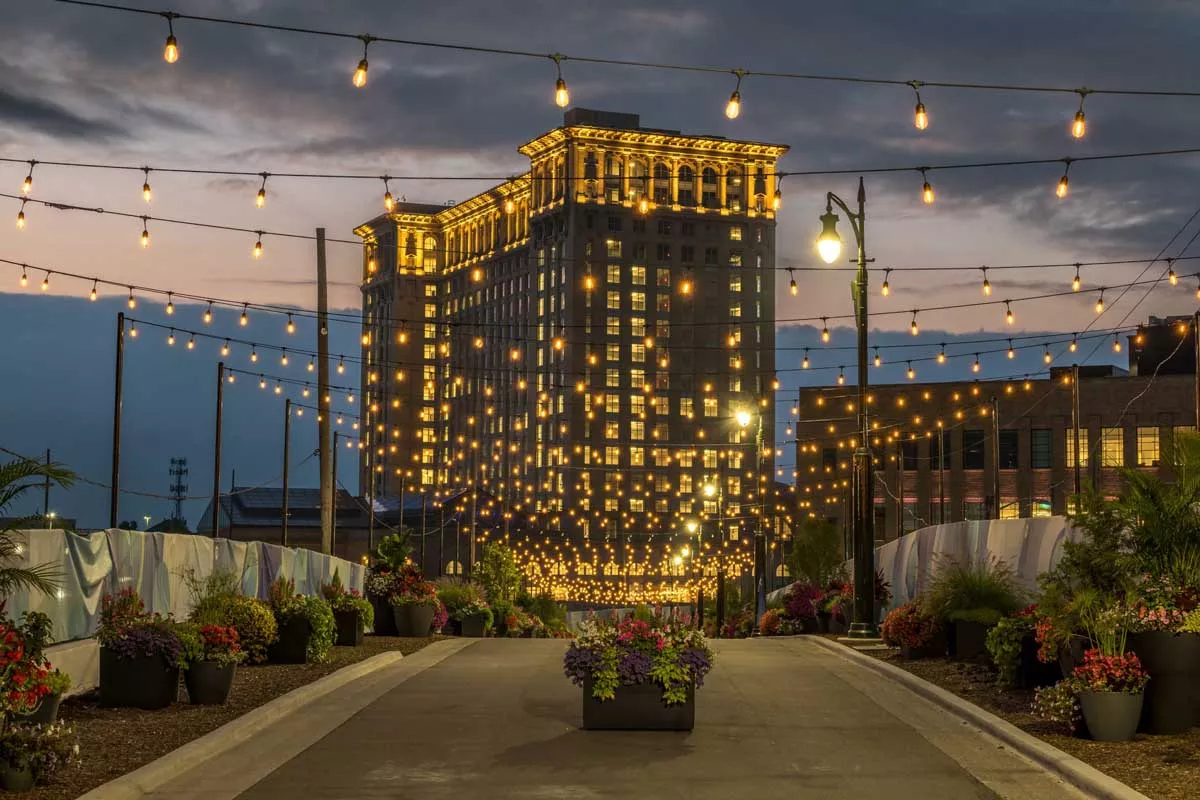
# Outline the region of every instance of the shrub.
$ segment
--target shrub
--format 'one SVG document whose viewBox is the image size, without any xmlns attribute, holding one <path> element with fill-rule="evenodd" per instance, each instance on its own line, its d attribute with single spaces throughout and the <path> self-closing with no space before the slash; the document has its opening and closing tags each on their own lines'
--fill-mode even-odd
<svg viewBox="0 0 1200 800">
<path fill-rule="evenodd" d="M 336 570 L 330 584 L 322 584 L 321 593 L 334 612 L 358 612 L 360 626 L 363 631 L 372 630 L 374 622 L 374 606 L 355 589 L 346 589 L 341 582 L 339 574 Z"/>
<path fill-rule="evenodd" d="M 488 630 L 492 627 L 494 619 L 492 610 L 484 603 L 480 601 L 472 601 L 459 607 L 453 614 L 454 618 L 461 622 L 467 618 L 482 615 L 484 618 L 484 631 Z"/>
<path fill-rule="evenodd" d="M 759 621 L 759 631 L 762 636 L 772 636 L 779 635 L 781 626 L 781 612 L 777 609 L 768 609 L 762 616 Z"/>
<path fill-rule="evenodd" d="M 490 603 L 505 600 L 511 601 L 516 598 L 520 590 L 522 574 L 511 549 L 498 542 L 491 542 L 483 545 L 481 558 L 474 568 L 476 578 L 483 588 Z"/>
<path fill-rule="evenodd" d="M 895 647 L 923 648 L 930 646 L 941 632 L 942 625 L 939 619 L 927 613 L 916 602 L 909 602 L 889 612 L 880 628 L 881 637 L 888 646 Z"/>
<path fill-rule="evenodd" d="M 1009 614 L 1021 607 L 1021 599 L 1012 571 L 1004 562 L 997 559 L 974 565 L 944 556 L 938 563 L 936 573 L 924 597 L 926 611 L 944 621 L 977 621 L 993 624 L 1001 617 Z"/>
<path fill-rule="evenodd" d="M 247 662 L 251 664 L 261 664 L 267 660 L 267 648 L 278 639 L 278 626 L 271 608 L 263 601 L 243 595 L 234 595 L 212 605 L 200 613 L 194 612 L 190 620 L 197 625 L 217 625 L 231 627 L 237 631 L 240 646 L 245 653 Z"/>
<path fill-rule="evenodd" d="M 1016 686 L 1020 667 L 1020 659 L 1022 644 L 1025 638 L 1034 632 L 1036 607 L 1032 606 L 1013 615 L 1000 619 L 988 633 L 986 639 L 986 647 L 998 671 L 997 680 L 1000 685 L 1008 687 Z"/>
<path fill-rule="evenodd" d="M 816 618 L 817 612 L 816 604 L 820 602 L 823 596 L 821 590 L 808 584 L 794 583 L 789 590 L 784 605 L 784 615 L 792 620 L 799 621 Z"/>
<path fill-rule="evenodd" d="M 309 622 L 311 633 L 307 649 L 307 658 L 310 663 L 321 663 L 327 659 L 336 637 L 336 624 L 330 604 L 321 598 L 312 596 L 302 597 L 303 609 L 303 614 Z"/>
<path fill-rule="evenodd" d="M 412 548 L 409 542 L 410 533 L 408 530 L 391 534 L 382 538 L 373 554 L 377 563 L 393 572 L 400 570 L 405 564 L 411 553 Z"/>
<path fill-rule="evenodd" d="M 0 736 L 0 760 L 17 770 L 27 766 L 31 771 L 37 784 L 46 784 L 61 769 L 77 764 L 79 760 L 79 746 L 72 728 L 61 721 L 49 725 L 7 724 Z"/>
<path fill-rule="evenodd" d="M 171 668 L 178 667 L 183 663 L 182 644 L 177 631 L 177 624 L 171 617 L 158 614 L 149 615 L 145 612 L 143 603 L 135 590 L 128 586 L 116 595 L 105 595 L 102 601 L 99 626 L 95 637 L 101 646 L 114 653 L 121 659 L 131 659 L 140 656 L 161 656 Z"/>
<path fill-rule="evenodd" d="M 437 596 L 445 607 L 449 615 L 454 617 L 461 608 L 474 603 L 482 603 L 484 599 L 484 593 L 482 587 L 475 583 L 452 577 L 443 577 L 435 581 Z"/>
</svg>

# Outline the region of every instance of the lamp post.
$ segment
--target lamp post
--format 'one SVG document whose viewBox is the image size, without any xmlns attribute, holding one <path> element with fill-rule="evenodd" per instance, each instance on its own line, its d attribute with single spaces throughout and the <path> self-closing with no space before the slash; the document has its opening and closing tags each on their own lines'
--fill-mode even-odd
<svg viewBox="0 0 1200 800">
<path fill-rule="evenodd" d="M 697 584 L 697 601 L 696 626 L 699 631 L 704 631 L 704 576 L 702 560 L 703 548 L 703 529 L 697 520 L 688 520 L 685 525 L 685 529 L 689 535 L 697 535 L 695 566 L 695 570 L 700 574 Z"/>
<path fill-rule="evenodd" d="M 857 195 L 857 212 L 851 210 L 845 202 L 832 192 L 827 193 L 826 213 L 821 216 L 822 230 L 816 243 L 820 257 L 827 264 L 835 263 L 842 251 L 842 240 L 837 231 L 838 215 L 832 211 L 834 203 L 847 214 L 857 245 L 856 276 L 852 285 L 857 333 L 857 359 L 858 403 L 857 407 L 858 439 L 854 454 L 854 502 L 853 525 L 855 602 L 853 621 L 848 635 L 852 638 L 871 638 L 875 636 L 874 590 L 875 586 L 872 465 L 869 447 L 869 432 L 867 410 L 868 369 L 868 344 L 867 259 L 865 244 L 865 187 L 860 176 Z"/>
<path fill-rule="evenodd" d="M 755 519 L 754 544 L 754 580 L 756 607 L 754 630 L 757 630 L 757 621 L 766 612 L 765 569 L 765 539 L 762 516 L 760 513 Z M 757 428 L 755 438 L 755 463 L 756 491 L 762 491 L 764 487 L 758 486 L 758 479 L 761 475 L 763 440 L 763 422 L 761 414 L 752 414 L 749 410 L 742 409 L 735 412 L 735 419 L 740 428 L 746 430 L 757 417 Z"/>
</svg>

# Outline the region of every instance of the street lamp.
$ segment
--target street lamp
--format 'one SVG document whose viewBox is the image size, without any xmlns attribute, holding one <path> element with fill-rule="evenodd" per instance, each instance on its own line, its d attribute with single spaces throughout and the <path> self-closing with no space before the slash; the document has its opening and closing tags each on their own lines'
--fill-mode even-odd
<svg viewBox="0 0 1200 800">
<path fill-rule="evenodd" d="M 837 230 L 838 215 L 832 211 L 835 203 L 848 217 L 857 245 L 856 276 L 852 285 L 857 333 L 858 377 L 858 439 L 854 453 L 854 499 L 853 532 L 855 604 L 852 624 L 848 635 L 852 638 L 873 638 L 875 634 L 874 588 L 875 584 L 873 515 L 874 509 L 867 407 L 868 369 L 868 342 L 867 263 L 865 244 L 865 187 L 860 176 L 857 195 L 857 211 L 852 211 L 844 201 L 832 192 L 827 193 L 826 211 L 820 218 L 822 229 L 815 243 L 821 259 L 828 264 L 835 263 L 842 251 L 842 239 Z"/>
</svg>

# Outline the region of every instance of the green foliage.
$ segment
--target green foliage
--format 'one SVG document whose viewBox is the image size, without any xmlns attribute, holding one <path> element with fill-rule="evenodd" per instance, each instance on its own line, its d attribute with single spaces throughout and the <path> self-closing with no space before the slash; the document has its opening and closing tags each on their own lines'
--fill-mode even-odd
<svg viewBox="0 0 1200 800">
<path fill-rule="evenodd" d="M 13 565 L 21 560 L 23 548 L 15 532 L 27 526 L 34 518 L 16 518 L 0 526 L 0 600 L 20 590 L 50 594 L 54 592 L 62 576 L 57 567 L 51 564 L 20 567 Z M 47 481 L 65 489 L 73 486 L 76 475 L 59 463 L 48 464 L 28 459 L 19 459 L 0 465 L 0 516 L 4 516 L 10 505 L 31 489 L 42 489 Z"/>
<path fill-rule="evenodd" d="M 480 601 L 471 601 L 461 606 L 451 615 L 457 620 L 461 622 L 468 618 L 482 616 L 484 620 L 484 630 L 490 630 L 494 621 L 494 616 L 492 610 L 487 604 Z"/>
<path fill-rule="evenodd" d="M 1006 687 L 1015 687 L 1018 679 L 1022 641 L 1034 632 L 1034 619 L 1029 616 L 1010 616 L 1000 619 L 987 635 L 986 646 L 998 673 L 997 679 L 999 684 Z"/>
<path fill-rule="evenodd" d="M 1022 601 L 1012 571 L 1003 561 L 992 559 L 985 563 L 973 564 L 945 557 L 939 560 L 933 580 L 923 598 L 923 603 L 928 613 L 944 621 L 955 619 L 981 621 L 990 618 L 990 624 L 1021 607 Z M 964 612 L 984 612 L 993 612 L 989 614 L 981 613 L 964 616 Z"/>
<path fill-rule="evenodd" d="M 215 570 L 203 578 L 198 576 L 193 568 L 187 568 L 178 573 L 189 592 L 192 602 L 192 616 L 205 616 L 210 608 L 220 608 L 227 602 L 228 598 L 242 594 L 240 577 L 233 572 L 222 570 Z"/>
<path fill-rule="evenodd" d="M 522 574 L 517 564 L 512 550 L 503 544 L 496 542 L 483 544 L 481 560 L 474 566 L 475 578 L 483 587 L 489 602 L 495 603 L 502 600 L 512 601 L 516 598 L 521 586 Z"/>
<path fill-rule="evenodd" d="M 679 661 L 681 648 L 673 645 L 669 645 L 664 648 L 662 656 L 653 658 L 650 674 L 651 680 L 663 686 L 662 700 L 664 704 L 669 705 L 684 703 L 687 699 L 687 691 L 692 682 L 689 668 Z"/>
<path fill-rule="evenodd" d="M 188 620 L 198 626 L 217 625 L 232 627 L 237 631 L 241 647 L 247 654 L 247 663 L 260 664 L 267 660 L 267 648 L 278 639 L 278 626 L 271 608 L 264 601 L 238 594 L 223 597 L 194 610 Z"/>
<path fill-rule="evenodd" d="M 399 570 L 405 563 L 411 554 L 412 548 L 410 541 L 411 533 L 407 528 L 402 531 L 383 537 L 373 555 L 376 562 L 386 566 L 393 571 Z"/>
<path fill-rule="evenodd" d="M 645 603 L 639 603 L 632 612 L 632 616 L 635 620 L 648 623 L 653 624 L 655 620 L 655 616 L 652 610 Z"/>
<path fill-rule="evenodd" d="M 184 622 L 176 625 L 175 631 L 181 646 L 179 660 L 181 668 L 186 669 L 191 665 L 203 659 L 204 651 L 204 644 L 200 632 L 200 626 L 192 622 Z"/>
<path fill-rule="evenodd" d="M 804 581 L 816 586 L 824 586 L 839 572 L 844 561 L 844 546 L 842 535 L 832 523 L 822 519 L 807 518 L 795 534 L 791 551 L 788 556 L 787 565 L 793 580 Z"/>
<path fill-rule="evenodd" d="M 360 626 L 363 631 L 370 631 L 374 624 L 374 606 L 356 590 L 345 588 L 340 579 L 339 571 L 335 569 L 335 572 L 330 582 L 321 586 L 321 596 L 327 601 L 334 612 L 344 612 L 353 611 L 358 613 Z"/>
<path fill-rule="evenodd" d="M 1082 719 L 1081 709 L 1073 680 L 1067 678 L 1051 686 L 1037 689 L 1035 695 L 1034 710 L 1037 715 L 1045 720 L 1063 725 L 1072 733 Z"/>
<path fill-rule="evenodd" d="M 35 611 L 27 611 L 22 614 L 21 623 L 19 627 L 24 639 L 24 649 L 27 656 L 34 661 L 41 661 L 44 649 L 51 641 L 53 629 L 53 621 L 48 615 Z"/>
<path fill-rule="evenodd" d="M 566 606 L 554 600 L 549 594 L 543 593 L 531 598 L 529 602 L 524 608 L 531 614 L 539 618 L 547 627 L 554 628 L 566 625 Z"/>
<path fill-rule="evenodd" d="M 480 585 L 473 582 L 449 576 L 436 579 L 437 597 L 445 607 L 449 615 L 454 617 L 459 610 L 473 603 L 482 603 L 485 598 L 484 590 Z"/>
<path fill-rule="evenodd" d="M 336 624 L 330 604 L 320 597 L 305 596 L 300 599 L 303 607 L 302 613 L 310 625 L 311 633 L 307 649 L 307 656 L 309 663 L 322 663 L 327 659 L 336 637 Z"/>
<path fill-rule="evenodd" d="M 1182 632 L 1200 633 L 1200 608 L 1189 613 L 1179 629 Z"/>
<path fill-rule="evenodd" d="M 79 763 L 79 746 L 73 728 L 61 721 L 49 725 L 7 724 L 0 734 L 0 761 L 16 769 L 28 767 L 39 785 L 49 783 L 55 774 Z"/>
<path fill-rule="evenodd" d="M 69 674 L 54 668 L 49 674 L 45 682 L 52 695 L 62 696 L 69 692 L 72 687 L 72 680 Z"/>
<path fill-rule="evenodd" d="M 998 623 L 1003 617 L 1002 612 L 992 608 L 972 608 L 970 609 L 951 611 L 947 617 L 948 622 L 976 623 L 988 626 L 992 626 Z"/>
</svg>

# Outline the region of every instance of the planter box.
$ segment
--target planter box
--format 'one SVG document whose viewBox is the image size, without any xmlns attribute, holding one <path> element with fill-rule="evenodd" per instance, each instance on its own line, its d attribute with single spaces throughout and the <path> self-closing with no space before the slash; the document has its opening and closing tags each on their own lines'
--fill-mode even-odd
<svg viewBox="0 0 1200 800">
<path fill-rule="evenodd" d="M 486 617 L 483 615 L 466 616 L 460 623 L 461 636 L 471 638 L 482 638 L 486 636 Z"/>
<path fill-rule="evenodd" d="M 1022 639 L 1020 653 L 1018 657 L 1017 686 L 1023 689 L 1034 689 L 1052 685 L 1063 677 L 1059 662 L 1043 663 L 1037 659 L 1039 647 L 1033 634 L 1029 634 Z"/>
<path fill-rule="evenodd" d="M 668 706 L 662 702 L 662 687 L 654 683 L 617 687 L 613 700 L 599 701 L 592 696 L 593 686 L 590 678 L 586 678 L 582 692 L 583 729 L 590 730 L 689 731 L 693 730 L 695 710 L 694 687 L 688 687 L 687 699 L 684 703 Z"/>
<path fill-rule="evenodd" d="M 433 605 L 425 604 L 392 605 L 393 614 L 398 637 L 429 637 L 434 615 L 436 610 Z"/>
<path fill-rule="evenodd" d="M 990 658 L 986 648 L 986 637 L 991 626 L 979 622 L 963 621 L 956 621 L 951 624 L 952 637 L 950 651 L 951 657 L 957 660 L 972 661 L 983 661 Z"/>
<path fill-rule="evenodd" d="M 221 705 L 226 702 L 230 693 L 236 669 L 236 664 L 225 665 L 209 661 L 202 661 L 191 664 L 184 674 L 184 680 L 190 702 L 197 705 Z"/>
<path fill-rule="evenodd" d="M 817 619 L 818 633 L 826 634 L 831 632 L 831 625 L 832 615 L 828 612 L 823 612 L 819 611 L 817 615 Z"/>
<path fill-rule="evenodd" d="M 123 659 L 107 648 L 101 647 L 99 656 L 100 690 L 100 705 L 108 707 L 131 707 L 152 710 L 166 707 L 178 699 L 179 681 L 179 668 L 169 668 L 161 655 L 145 656 Z"/>
<path fill-rule="evenodd" d="M 368 597 L 374 609 L 374 617 L 373 634 L 383 636 L 398 636 L 391 603 L 388 598 Z"/>
<path fill-rule="evenodd" d="M 29 792 L 34 788 L 35 780 L 31 767 L 15 768 L 4 763 L 0 768 L 0 783 L 4 790 L 15 793 Z"/>
<path fill-rule="evenodd" d="M 1139 730 L 1146 733 L 1161 735 L 1177 734 L 1189 730 L 1197 721 L 1194 683 L 1200 679 L 1200 634 L 1153 631 L 1130 634 L 1128 638 L 1128 649 L 1136 654 L 1150 677 L 1146 690 Z"/>
<path fill-rule="evenodd" d="M 52 694 L 44 697 L 33 711 L 21 717 L 20 721 L 30 724 L 41 725 L 49 725 L 54 723 L 57 719 L 62 699 L 62 695 Z"/>
<path fill-rule="evenodd" d="M 363 639 L 362 619 L 358 610 L 348 610 L 338 611 L 333 611 L 336 627 L 336 635 L 335 646 L 361 646 Z"/>
<path fill-rule="evenodd" d="M 307 664 L 307 649 L 311 634 L 311 629 L 307 619 L 302 616 L 293 616 L 278 624 L 278 641 L 268 647 L 268 658 L 271 663 L 282 664 Z"/>
<path fill-rule="evenodd" d="M 1143 694 L 1130 694 L 1118 692 L 1097 692 L 1083 691 L 1078 695 L 1083 716 L 1092 739 L 1099 741 L 1129 741 L 1137 730 L 1143 707 Z"/>
</svg>

